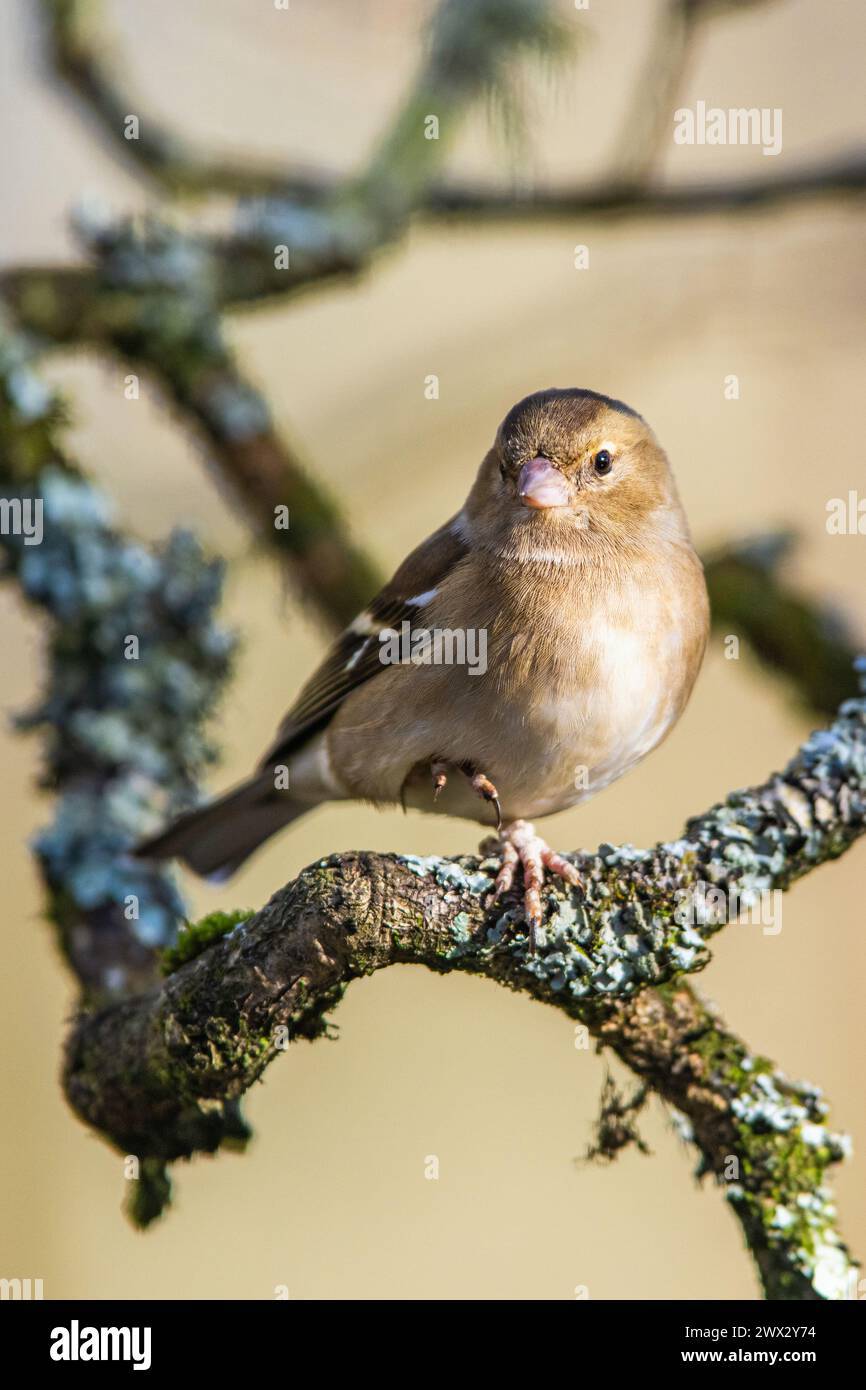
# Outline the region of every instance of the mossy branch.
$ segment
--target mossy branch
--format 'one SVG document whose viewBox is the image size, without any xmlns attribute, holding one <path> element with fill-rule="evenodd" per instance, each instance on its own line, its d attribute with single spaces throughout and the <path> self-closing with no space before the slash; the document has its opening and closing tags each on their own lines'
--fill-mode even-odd
<svg viewBox="0 0 866 1390">
<path fill-rule="evenodd" d="M 514 901 L 486 907 L 496 861 L 347 853 L 309 867 L 250 919 L 226 918 L 217 943 L 211 918 L 202 925 L 204 949 L 168 976 L 162 987 L 77 1019 L 70 1038 L 65 1075 L 67 1094 L 78 1113 L 124 1151 L 163 1163 L 216 1147 L 235 1130 L 237 1100 L 291 1040 L 319 1037 L 348 983 L 396 963 L 421 964 L 441 974 L 454 970 L 480 975 L 553 1006 L 582 1023 L 687 1118 L 705 1170 L 725 1181 L 769 1298 L 847 1297 L 853 1266 L 837 1233 L 824 1181 L 827 1168 L 844 1154 L 845 1142 L 826 1128 L 824 1105 L 814 1087 L 792 1083 L 730 1035 L 682 980 L 708 963 L 707 939 L 741 911 L 844 852 L 866 829 L 866 694 L 845 703 L 831 729 L 811 735 L 783 772 L 690 820 L 680 838 L 644 852 L 625 846 L 574 855 L 584 886 L 568 895 L 550 889 L 543 945 L 530 950 L 520 908 Z"/>
<path fill-rule="evenodd" d="M 149 113 L 140 113 L 136 139 L 127 139 L 124 127 L 130 113 L 130 98 L 121 74 L 121 61 L 109 38 L 104 11 L 96 0 L 42 0 L 49 57 L 54 69 L 84 103 L 115 150 L 174 196 L 203 196 L 224 193 L 320 208 L 349 199 L 365 217 L 373 217 L 381 229 L 399 219 L 419 200 L 442 165 L 465 112 L 481 97 L 493 102 L 514 121 L 518 117 L 512 67 L 526 56 L 550 59 L 562 53 L 579 32 L 575 24 L 561 20 L 550 0 L 439 0 L 427 26 L 423 54 L 403 102 L 382 135 L 371 162 L 361 179 L 344 183 L 322 171 L 281 169 L 248 160 L 241 162 L 214 159 L 196 151 Z M 441 127 L 435 139 L 425 137 L 424 122 L 433 113 Z"/>
</svg>

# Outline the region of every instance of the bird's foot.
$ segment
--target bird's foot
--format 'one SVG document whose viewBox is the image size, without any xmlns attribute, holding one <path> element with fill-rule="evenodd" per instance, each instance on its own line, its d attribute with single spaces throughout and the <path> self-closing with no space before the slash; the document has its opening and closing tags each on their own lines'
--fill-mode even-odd
<svg viewBox="0 0 866 1390">
<path fill-rule="evenodd" d="M 439 795 L 447 784 L 448 768 L 446 764 L 435 760 L 430 763 L 430 771 L 433 784 L 433 791 L 434 801 L 438 799 Z"/>
<path fill-rule="evenodd" d="M 535 831 L 531 823 L 518 819 L 500 830 L 498 848 L 502 861 L 493 889 L 487 900 L 487 906 L 492 907 L 498 899 L 512 889 L 518 865 L 522 866 L 524 885 L 524 910 L 528 934 L 530 951 L 534 951 L 537 943 L 536 937 L 541 928 L 543 918 L 541 896 L 546 870 L 575 887 L 581 886 L 581 879 L 576 868 L 547 844 Z"/>
<path fill-rule="evenodd" d="M 501 830 L 502 824 L 501 808 L 497 789 L 491 780 L 483 773 L 476 770 L 473 765 L 467 763 L 460 766 L 459 771 L 466 777 L 474 791 L 485 800 L 492 804 L 495 810 L 497 819 L 497 831 Z M 439 759 L 432 759 L 430 765 L 430 771 L 433 784 L 433 795 L 436 800 L 447 783 L 448 774 L 450 770 L 449 765 Z"/>
</svg>

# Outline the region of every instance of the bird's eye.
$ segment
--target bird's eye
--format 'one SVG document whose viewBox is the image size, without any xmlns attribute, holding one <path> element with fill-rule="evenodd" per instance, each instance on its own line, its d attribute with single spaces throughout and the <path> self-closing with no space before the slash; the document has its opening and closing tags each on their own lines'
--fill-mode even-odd
<svg viewBox="0 0 866 1390">
<path fill-rule="evenodd" d="M 608 474 L 611 470 L 613 461 L 610 452 L 605 449 L 601 449 L 595 456 L 593 461 L 595 472 L 600 475 Z"/>
</svg>

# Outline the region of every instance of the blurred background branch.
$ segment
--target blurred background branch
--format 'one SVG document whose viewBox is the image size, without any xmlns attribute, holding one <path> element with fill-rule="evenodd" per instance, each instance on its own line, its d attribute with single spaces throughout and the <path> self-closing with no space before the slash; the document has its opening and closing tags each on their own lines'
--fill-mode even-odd
<svg viewBox="0 0 866 1390">
<path fill-rule="evenodd" d="M 859 648 L 850 626 L 838 609 L 831 604 L 799 593 L 784 579 L 784 563 L 796 547 L 797 536 L 787 531 L 755 537 L 715 551 L 703 558 L 715 630 L 722 635 L 740 634 L 767 671 L 781 673 L 790 681 L 801 703 L 809 710 L 828 716 L 855 690 L 854 664 Z"/>
</svg>

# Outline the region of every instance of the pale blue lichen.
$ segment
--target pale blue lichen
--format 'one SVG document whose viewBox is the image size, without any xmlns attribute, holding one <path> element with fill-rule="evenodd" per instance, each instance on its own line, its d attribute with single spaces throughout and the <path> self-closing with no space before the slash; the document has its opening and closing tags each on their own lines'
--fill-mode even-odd
<svg viewBox="0 0 866 1390">
<path fill-rule="evenodd" d="M 250 248 L 257 258 L 273 259 L 275 247 L 286 246 L 289 252 L 289 266 L 280 272 L 289 283 L 293 277 L 308 278 L 319 264 L 330 269 L 342 264 L 348 267 L 361 263 L 380 238 L 379 221 L 359 206 L 335 205 L 327 209 L 305 207 L 290 200 L 262 198 L 243 202 L 237 208 L 234 225 L 234 244 Z"/>
<path fill-rule="evenodd" d="M 668 1111 L 672 1126 L 678 1137 L 685 1143 L 695 1143 L 695 1134 L 693 1124 L 689 1118 L 674 1106 L 669 1106 Z"/>
<path fill-rule="evenodd" d="M 434 856 L 400 855 L 396 857 L 408 867 L 411 872 L 421 877 L 432 876 L 441 887 L 469 893 L 482 894 L 493 886 L 493 878 L 479 869 L 468 870 L 457 861 Z"/>
<path fill-rule="evenodd" d="M 124 922 L 148 946 L 170 942 L 184 907 L 173 879 L 166 868 L 130 858 L 128 849 L 171 810 L 192 804 L 203 772 L 216 755 L 204 727 L 230 670 L 233 640 L 214 618 L 222 586 L 222 566 L 206 558 L 193 535 L 179 530 L 151 549 L 117 532 L 107 498 L 71 466 L 54 446 L 50 429 L 61 414 L 58 401 L 24 385 L 30 372 L 25 344 L 0 326 L 0 488 L 5 498 L 42 499 L 43 533 L 41 544 L 25 545 L 23 535 L 4 534 L 5 573 L 16 577 L 23 594 L 48 620 L 48 655 L 42 696 L 16 724 L 45 734 L 44 779 L 57 793 L 53 818 L 33 842 L 59 912 L 87 914 L 90 923 Z M 45 415 L 45 433 L 34 442 L 34 421 Z M 130 636 L 138 640 L 137 655 L 127 646 Z M 32 457 L 46 460 L 34 469 Z"/>
</svg>

